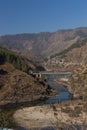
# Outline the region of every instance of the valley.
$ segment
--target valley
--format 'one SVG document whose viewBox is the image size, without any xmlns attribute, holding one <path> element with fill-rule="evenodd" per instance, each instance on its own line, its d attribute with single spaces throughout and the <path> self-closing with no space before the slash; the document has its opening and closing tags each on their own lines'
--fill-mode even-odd
<svg viewBox="0 0 87 130">
<path fill-rule="evenodd" d="M 17 125 L 17 129 L 23 128 L 27 130 L 32 129 L 37 129 L 37 130 L 41 129 L 50 130 L 50 129 L 57 130 L 65 130 L 69 129 L 71 130 L 84 128 L 86 130 L 87 128 L 87 116 L 86 118 L 87 112 L 87 28 L 79 28 L 67 30 L 60 30 L 52 33 L 48 32 L 39 33 L 33 34 L 22 34 L 12 35 L 0 36 L 0 115 L 1 113 L 0 120 L 0 127 L 6 127 L 15 128 Z M 9 118 L 10 120 L 6 119 Z M 6 121 L 3 123 L 1 122 Z"/>
</svg>

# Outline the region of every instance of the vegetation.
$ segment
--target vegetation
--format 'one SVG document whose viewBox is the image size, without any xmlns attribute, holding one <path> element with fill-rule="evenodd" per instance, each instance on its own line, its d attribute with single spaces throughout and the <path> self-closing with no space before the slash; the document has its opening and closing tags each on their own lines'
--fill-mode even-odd
<svg viewBox="0 0 87 130">
<path fill-rule="evenodd" d="M 5 49 L 1 48 L 0 49 L 0 64 L 3 64 L 4 62 L 8 62 L 12 64 L 13 64 L 13 66 L 17 69 L 21 70 L 25 72 L 28 72 L 29 68 L 28 65 L 23 63 L 21 58 L 17 55 L 16 55 L 13 53 Z"/>
<path fill-rule="evenodd" d="M 0 127 L 3 128 L 11 128 L 16 126 L 16 124 L 17 123 L 13 122 L 12 116 L 12 112 L 8 111 L 0 110 Z"/>
</svg>

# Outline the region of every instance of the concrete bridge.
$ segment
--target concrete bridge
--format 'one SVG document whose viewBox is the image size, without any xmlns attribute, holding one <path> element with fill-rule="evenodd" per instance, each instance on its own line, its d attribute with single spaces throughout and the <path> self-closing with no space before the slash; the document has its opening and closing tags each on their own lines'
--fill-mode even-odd
<svg viewBox="0 0 87 130">
<path fill-rule="evenodd" d="M 35 77 L 40 77 L 38 78 L 45 77 L 46 79 L 50 79 L 63 78 L 68 78 L 73 74 L 70 72 L 47 72 L 43 71 L 45 72 L 33 73 L 33 74 L 37 76 Z"/>
</svg>

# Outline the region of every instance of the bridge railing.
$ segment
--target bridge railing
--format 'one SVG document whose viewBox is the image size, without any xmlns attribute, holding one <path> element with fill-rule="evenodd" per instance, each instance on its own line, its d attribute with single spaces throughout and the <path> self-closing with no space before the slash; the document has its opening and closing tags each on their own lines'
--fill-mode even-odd
<svg viewBox="0 0 87 130">
<path fill-rule="evenodd" d="M 68 74 L 40 74 L 43 76 L 47 78 L 67 78 L 71 77 L 72 74 L 70 73 L 66 73 Z"/>
</svg>

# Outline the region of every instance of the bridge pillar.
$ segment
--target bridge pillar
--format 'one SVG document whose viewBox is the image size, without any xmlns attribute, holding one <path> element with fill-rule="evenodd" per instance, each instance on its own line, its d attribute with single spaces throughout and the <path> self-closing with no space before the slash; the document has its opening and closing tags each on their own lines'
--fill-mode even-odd
<svg viewBox="0 0 87 130">
<path fill-rule="evenodd" d="M 41 78 L 43 76 L 39 73 L 37 73 L 36 76 L 37 78 Z"/>
</svg>

